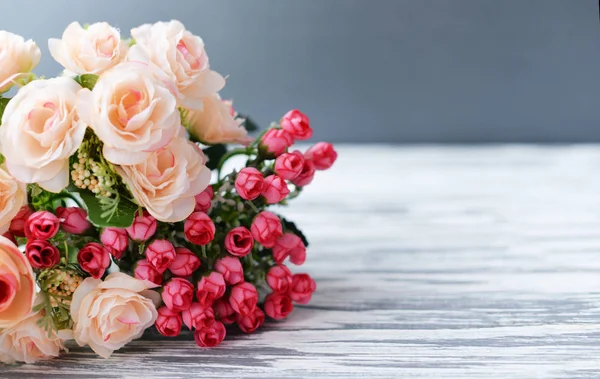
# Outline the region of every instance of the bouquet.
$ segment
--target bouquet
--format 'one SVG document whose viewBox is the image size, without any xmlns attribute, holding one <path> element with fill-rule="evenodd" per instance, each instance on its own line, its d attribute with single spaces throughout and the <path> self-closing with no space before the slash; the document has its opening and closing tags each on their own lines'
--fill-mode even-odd
<svg viewBox="0 0 600 379">
<path fill-rule="evenodd" d="M 308 304 L 317 285 L 307 273 L 292 273 L 285 263 L 299 266 L 305 262 L 307 241 L 294 223 L 268 210 L 271 205 L 286 205 L 312 181 L 316 171 L 330 168 L 338 156 L 330 143 L 319 142 L 303 153 L 290 148 L 296 140 L 308 140 L 313 134 L 307 117 L 296 109 L 289 112 L 254 139 L 247 133 L 256 129 L 254 122 L 236 113 L 231 102 L 220 99 L 219 92 L 225 85 L 225 78 L 211 69 L 202 39 L 192 34 L 178 21 L 150 23 L 131 30 L 131 39 L 122 39 L 119 31 L 105 23 L 69 25 L 60 39 L 49 39 L 50 55 L 66 69 L 59 78 L 38 78 L 31 72 L 40 60 L 40 51 L 34 42 L 0 30 L 0 160 L 0 347 L 0 362 L 28 362 L 57 357 L 70 339 L 106 358 L 153 326 L 164 336 L 178 336 L 184 327 L 192 331 L 198 347 L 212 347 L 222 342 L 229 326 L 251 334 L 268 318 L 275 320 L 285 319 L 297 304 Z M 223 167 L 230 158 L 241 155 L 247 160 L 244 169 L 224 173 Z"/>
</svg>

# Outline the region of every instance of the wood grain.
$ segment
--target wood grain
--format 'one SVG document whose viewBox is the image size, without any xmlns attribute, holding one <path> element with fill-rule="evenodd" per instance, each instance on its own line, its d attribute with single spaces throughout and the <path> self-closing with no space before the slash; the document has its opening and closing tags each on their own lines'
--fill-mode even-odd
<svg viewBox="0 0 600 379">
<path fill-rule="evenodd" d="M 0 377 L 35 378 L 60 376 L 64 378 L 180 378 L 203 377 L 236 378 L 297 378 L 304 377 L 373 378 L 600 378 L 600 146 L 562 147 L 507 146 L 503 147 L 408 147 L 348 146 L 340 148 L 340 158 L 334 170 L 318 174 L 314 184 L 288 209 L 281 210 L 303 228 L 311 241 L 307 265 L 295 270 L 310 272 L 318 281 L 318 290 L 309 306 L 299 307 L 286 322 L 270 322 L 257 334 L 243 335 L 234 331 L 218 349 L 199 350 L 187 335 L 174 340 L 148 335 L 145 340 L 132 343 L 107 361 L 96 357 L 87 349 L 77 347 L 60 359 L 31 366 L 1 366 Z"/>
</svg>

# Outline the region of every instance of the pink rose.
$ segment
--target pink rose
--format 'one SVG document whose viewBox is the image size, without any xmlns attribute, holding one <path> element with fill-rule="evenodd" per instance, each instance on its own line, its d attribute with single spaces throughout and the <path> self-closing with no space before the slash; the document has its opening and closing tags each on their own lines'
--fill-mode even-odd
<svg viewBox="0 0 600 379">
<path fill-rule="evenodd" d="M 79 207 L 58 207 L 56 210 L 56 215 L 61 221 L 61 225 L 62 229 L 68 233 L 77 235 L 85 232 L 91 225 L 87 218 L 87 212 L 83 209 Z"/>
<path fill-rule="evenodd" d="M 24 227 L 26 221 L 33 212 L 29 206 L 25 205 L 26 206 L 22 206 L 16 215 L 12 220 L 10 224 L 9 231 L 13 233 L 16 236 L 21 237 L 25 237 Z"/>
<path fill-rule="evenodd" d="M 263 188 L 263 175 L 260 171 L 255 168 L 251 167 L 246 167 L 241 170 L 238 174 L 235 182 L 235 186 L 236 190 L 240 197 L 246 200 L 253 200 L 257 198 L 261 193 Z"/>
<path fill-rule="evenodd" d="M 204 327 L 210 326 L 215 320 L 215 315 L 213 309 L 210 307 L 204 307 L 200 304 L 195 302 L 191 304 L 190 308 L 182 312 L 183 322 L 190 330 L 195 329 L 200 329 Z"/>
<path fill-rule="evenodd" d="M 295 274 L 292 278 L 292 283 L 289 292 L 291 299 L 295 302 L 301 304 L 307 304 L 310 300 L 314 291 L 316 290 L 316 284 L 314 280 L 307 274 Z"/>
<path fill-rule="evenodd" d="M 180 313 L 171 310 L 165 306 L 157 309 L 158 316 L 155 322 L 155 326 L 158 331 L 163 335 L 169 337 L 175 337 L 179 335 L 181 331 L 182 327 L 182 317 Z"/>
<path fill-rule="evenodd" d="M 282 129 L 269 129 L 264 135 L 261 140 L 259 144 L 259 149 L 261 153 L 265 156 L 270 158 L 274 158 L 286 152 L 287 150 L 294 142 L 293 137 L 290 133 Z"/>
<path fill-rule="evenodd" d="M 139 280 L 146 280 L 158 285 L 162 284 L 163 280 L 163 275 L 156 270 L 146 259 L 138 261 L 135 268 L 134 273 L 135 278 Z"/>
<path fill-rule="evenodd" d="M 206 326 L 202 328 L 195 331 L 194 336 L 196 344 L 200 347 L 212 347 L 216 346 L 222 342 L 226 334 L 226 330 L 222 322 L 216 321 L 209 326 Z"/>
<path fill-rule="evenodd" d="M 278 203 L 285 199 L 290 192 L 284 180 L 280 177 L 276 175 L 270 175 L 264 179 L 264 183 L 263 187 L 262 194 L 268 204 L 273 204 Z"/>
<path fill-rule="evenodd" d="M 166 240 L 155 240 L 146 248 L 145 253 L 146 258 L 151 265 L 160 273 L 164 273 L 175 260 L 176 256 L 176 252 L 174 247 L 170 241 Z"/>
<path fill-rule="evenodd" d="M 214 197 L 214 192 L 213 187 L 209 185 L 204 191 L 195 196 L 195 201 L 196 203 L 194 211 L 208 212 L 211 206 L 211 202 Z"/>
<path fill-rule="evenodd" d="M 25 256 L 19 250 L 16 245 L 4 237 L 0 237 L 0 288 L 2 289 L 0 299 L 0 329 L 8 328 L 23 320 L 30 312 L 32 308 L 36 291 L 36 286 L 31 265 Z"/>
<path fill-rule="evenodd" d="M 157 226 L 157 222 L 155 218 L 150 215 L 147 211 L 143 211 L 143 215 L 137 215 L 134 219 L 132 225 L 125 229 L 128 233 L 131 239 L 137 242 L 142 242 L 147 240 L 153 236 L 156 231 Z"/>
<path fill-rule="evenodd" d="M 310 126 L 310 122 L 308 117 L 297 109 L 288 112 L 284 115 L 280 122 L 281 127 L 285 130 L 289 132 L 295 139 L 300 140 L 306 140 L 312 137 L 313 132 Z"/>
<path fill-rule="evenodd" d="M 265 247 L 270 248 L 274 246 L 278 238 L 282 236 L 282 225 L 280 219 L 274 214 L 267 211 L 263 211 L 255 217 L 251 226 L 251 231 L 254 239 Z"/>
<path fill-rule="evenodd" d="M 229 299 L 230 306 L 239 314 L 247 315 L 253 312 L 257 305 L 258 301 L 258 293 L 256 288 L 251 284 L 247 282 L 242 283 L 237 285 L 232 288 Z"/>
<path fill-rule="evenodd" d="M 305 158 L 313 162 L 314 166 L 319 170 L 325 170 L 330 168 L 337 159 L 337 153 L 334 149 L 332 144 L 324 142 L 319 142 L 307 150 L 305 154 Z"/>
<path fill-rule="evenodd" d="M 214 239 L 215 231 L 216 231 L 214 223 L 206 213 L 202 212 L 193 212 L 184 223 L 184 232 L 187 239 L 194 244 L 202 246 L 209 244 Z"/>
<path fill-rule="evenodd" d="M 174 275 L 182 277 L 187 277 L 191 275 L 200 267 L 201 263 L 200 259 L 190 250 L 184 247 L 178 247 L 174 250 L 176 251 L 176 255 L 175 259 L 171 265 L 170 265 L 169 269 Z"/>
<path fill-rule="evenodd" d="M 104 229 L 100 235 L 100 239 L 102 243 L 111 253 L 115 259 L 122 259 L 123 253 L 127 250 L 129 243 L 129 238 L 126 229 L 120 228 L 109 228 Z"/>
<path fill-rule="evenodd" d="M 299 151 L 295 151 L 290 153 L 285 153 L 276 158 L 274 168 L 277 175 L 284 179 L 289 180 L 293 179 L 298 176 L 301 172 L 304 165 L 304 157 Z"/>
<path fill-rule="evenodd" d="M 293 184 L 299 187 L 303 187 L 306 186 L 312 182 L 316 170 L 315 166 L 313 162 L 307 159 L 305 159 L 303 168 L 300 174 L 295 178 L 291 180 Z"/>
<path fill-rule="evenodd" d="M 212 271 L 209 276 L 203 276 L 197 285 L 197 294 L 196 292 L 197 301 L 204 307 L 208 307 L 212 305 L 215 300 L 220 298 L 225 294 L 226 286 L 225 281 L 222 274 L 217 272 Z"/>
<path fill-rule="evenodd" d="M 301 265 L 305 262 L 306 256 L 306 248 L 300 237 L 292 233 L 288 232 L 278 239 L 272 249 L 274 259 L 276 263 L 281 264 L 289 256 L 292 263 L 297 265 Z"/>
<path fill-rule="evenodd" d="M 179 312 L 189 309 L 193 301 L 194 289 L 193 285 L 187 280 L 180 278 L 173 278 L 163 286 L 162 297 L 164 304 L 170 309 L 174 311 Z"/>
<path fill-rule="evenodd" d="M 90 274 L 94 279 L 98 279 L 102 277 L 107 269 L 111 264 L 110 253 L 104 246 L 98 243 L 92 242 L 87 244 L 81 249 L 78 251 L 77 260 L 82 270 Z"/>
<path fill-rule="evenodd" d="M 219 319 L 222 323 L 227 324 L 231 324 L 235 322 L 236 317 L 236 313 L 229 303 L 229 299 L 222 299 L 224 298 L 214 301 L 213 308 Z"/>
<path fill-rule="evenodd" d="M 266 276 L 266 281 L 269 286 L 274 292 L 281 293 L 287 293 L 289 289 L 292 282 L 292 274 L 290 270 L 284 265 L 279 265 L 271 267 Z"/>
<path fill-rule="evenodd" d="M 277 320 L 281 320 L 286 318 L 294 309 L 293 305 L 292 300 L 287 294 L 276 293 L 272 293 L 267 295 L 264 301 L 264 310 L 267 315 L 273 319 Z"/>
<path fill-rule="evenodd" d="M 252 250 L 254 242 L 251 232 L 246 228 L 242 226 L 233 229 L 228 232 L 225 238 L 225 247 L 230 254 L 238 257 L 242 257 L 248 255 Z"/>
<path fill-rule="evenodd" d="M 244 279 L 244 275 L 243 271 L 242 266 L 238 258 L 227 256 L 217 260 L 214 265 L 214 270 L 222 274 L 224 279 L 227 284 L 232 285 L 242 282 Z"/>
<path fill-rule="evenodd" d="M 237 324 L 241 331 L 245 333 L 252 333 L 260 327 L 264 323 L 265 319 L 265 315 L 261 309 L 257 307 L 250 313 L 245 315 L 239 314 L 236 315 L 236 320 Z"/>
<path fill-rule="evenodd" d="M 53 214 L 47 211 L 37 211 L 29 216 L 24 225 L 24 233 L 28 239 L 37 239 L 46 240 L 55 236 L 59 229 L 60 225 L 60 220 Z"/>
<path fill-rule="evenodd" d="M 25 249 L 27 258 L 31 264 L 32 267 L 38 269 L 44 269 L 51 268 L 59 264 L 60 260 L 60 252 L 56 247 L 47 241 L 43 240 L 29 240 Z"/>
</svg>

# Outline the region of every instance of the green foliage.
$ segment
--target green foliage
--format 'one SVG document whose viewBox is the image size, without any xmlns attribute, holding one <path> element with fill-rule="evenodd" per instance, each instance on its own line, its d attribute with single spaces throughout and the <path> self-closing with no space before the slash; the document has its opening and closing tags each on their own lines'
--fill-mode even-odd
<svg viewBox="0 0 600 379">
<path fill-rule="evenodd" d="M 4 98 L 0 97 L 0 126 L 1 124 L 1 119 L 3 115 L 5 109 L 7 105 L 11 98 Z"/>
<path fill-rule="evenodd" d="M 91 90 L 93 89 L 99 77 L 98 75 L 92 74 L 84 74 L 73 77 L 75 78 L 73 79 L 83 87 Z"/>
<path fill-rule="evenodd" d="M 203 149 L 204 153 L 208 159 L 206 165 L 211 171 L 217 168 L 221 160 L 227 152 L 227 147 L 223 144 L 217 144 Z"/>
<path fill-rule="evenodd" d="M 102 196 L 98 197 L 88 190 L 82 190 L 75 187 L 74 190 L 78 192 L 81 198 L 85 204 L 88 212 L 88 217 L 93 224 L 98 227 L 113 227 L 124 228 L 130 226 L 133 222 L 136 212 L 139 208 L 136 204 L 120 195 L 117 191 L 114 197 L 106 197 Z"/>
</svg>

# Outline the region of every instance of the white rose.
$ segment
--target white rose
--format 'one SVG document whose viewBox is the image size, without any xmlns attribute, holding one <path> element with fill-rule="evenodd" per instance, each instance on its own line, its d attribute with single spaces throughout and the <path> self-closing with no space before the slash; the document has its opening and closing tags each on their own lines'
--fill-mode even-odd
<svg viewBox="0 0 600 379">
<path fill-rule="evenodd" d="M 154 324 L 157 316 L 156 304 L 160 303 L 160 295 L 156 292 L 148 289 L 157 286 L 149 281 L 139 280 L 120 272 L 116 272 L 107 276 L 104 281 L 92 278 L 86 278 L 74 293 L 71 306 L 71 315 L 74 323 L 73 336 L 76 342 L 81 346 L 89 345 L 95 352 L 104 358 L 108 358 L 114 351 L 118 350 L 134 339 L 140 338 L 145 330 Z"/>
<path fill-rule="evenodd" d="M 20 183 L 16 180 L 8 173 L 4 169 L 0 168 L 0 234 L 4 234 L 8 229 L 12 220 L 19 211 L 21 207 L 27 203 L 27 199 L 24 185 Z"/>
<path fill-rule="evenodd" d="M 195 205 L 194 197 L 206 188 L 210 180 L 210 171 L 205 165 L 205 159 L 204 155 L 198 146 L 183 138 L 175 138 L 167 147 L 151 154 L 146 161 L 137 165 L 115 167 L 131 191 L 138 204 L 146 208 L 151 215 L 159 221 L 168 222 L 176 222 L 184 220 L 193 212 Z"/>
<path fill-rule="evenodd" d="M 87 125 L 80 120 L 75 110 L 78 91 L 82 88 L 73 79 L 64 77 L 45 80 L 36 80 L 21 88 L 5 108 L 0 129 L 0 151 L 5 157 L 8 170 L 16 179 L 24 183 L 37 183 L 47 191 L 58 192 L 67 187 L 69 180 L 69 157 L 76 152 L 83 140 Z"/>
<path fill-rule="evenodd" d="M 105 72 L 96 83 L 93 91 L 84 88 L 79 94 L 77 106 L 81 118 L 89 125 L 104 144 L 103 153 L 106 160 L 115 164 L 135 164 L 144 162 L 151 153 L 167 145 L 172 139 L 180 127 L 180 116 L 176 99 L 168 87 L 173 84 L 158 70 L 154 70 L 146 64 L 138 62 L 124 62 Z"/>
<path fill-rule="evenodd" d="M 64 31 L 61 39 L 49 39 L 48 42 L 50 53 L 54 59 L 70 72 L 78 74 L 93 73 L 99 75 L 122 61 L 126 56 L 128 49 L 127 43 L 121 40 L 119 31 L 105 22 L 91 24 L 85 29 L 77 22 L 73 22 Z"/>
<path fill-rule="evenodd" d="M 25 41 L 23 37 L 3 30 L 0 33 L 0 93 L 7 91 L 20 80 L 27 77 L 32 69 L 36 67 L 40 60 L 41 53 L 37 45 L 31 40 Z"/>
<path fill-rule="evenodd" d="M 231 102 L 226 102 L 221 99 L 218 94 L 203 98 L 203 104 L 204 106 L 202 110 L 188 110 L 186 124 L 191 135 L 206 144 L 233 143 L 247 144 L 251 142 L 253 138 L 248 137 L 247 131 L 242 125 L 243 120 L 234 118 Z"/>
<path fill-rule="evenodd" d="M 218 73 L 210 70 L 209 62 L 202 39 L 186 30 L 181 22 L 173 20 L 167 23 L 159 22 L 151 25 L 146 24 L 131 30 L 131 34 L 136 43 L 130 49 L 127 59 L 135 61 L 151 62 L 162 70 L 177 84 L 179 104 L 185 108 L 196 109 L 202 109 L 202 98 L 220 91 L 225 86 L 225 79 Z"/>
</svg>

